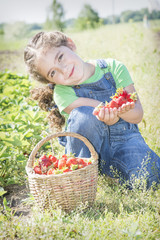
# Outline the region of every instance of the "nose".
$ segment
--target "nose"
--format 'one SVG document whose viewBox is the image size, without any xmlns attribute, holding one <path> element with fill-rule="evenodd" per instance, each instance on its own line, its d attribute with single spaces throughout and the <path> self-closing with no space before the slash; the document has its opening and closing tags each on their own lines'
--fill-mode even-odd
<svg viewBox="0 0 160 240">
<path fill-rule="evenodd" d="M 62 74 L 66 77 L 67 77 L 68 73 L 68 67 L 65 63 L 61 63 L 60 66 L 60 70 Z"/>
</svg>

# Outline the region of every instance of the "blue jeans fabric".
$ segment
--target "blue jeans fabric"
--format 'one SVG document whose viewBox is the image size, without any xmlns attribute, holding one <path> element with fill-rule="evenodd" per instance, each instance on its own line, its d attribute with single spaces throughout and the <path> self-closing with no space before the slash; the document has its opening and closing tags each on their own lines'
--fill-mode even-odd
<svg viewBox="0 0 160 240">
<path fill-rule="evenodd" d="M 91 142 L 99 156 L 99 169 L 101 174 L 105 174 L 111 177 L 115 177 L 115 170 L 121 179 L 121 182 L 128 180 L 130 188 L 134 180 L 133 176 L 137 178 L 137 179 L 146 178 L 147 184 L 147 189 L 151 186 L 153 182 L 160 183 L 160 158 L 149 147 L 145 142 L 136 124 L 132 124 L 120 119 L 116 124 L 109 126 L 98 120 L 92 113 L 94 108 L 86 106 L 82 106 L 74 109 L 69 115 L 67 127 L 66 131 L 78 133 L 87 138 Z M 116 89 L 115 83 L 112 74 L 109 72 L 100 80 L 95 83 L 89 84 L 84 84 L 74 87 L 77 96 L 82 97 L 94 98 L 100 101 L 110 101 L 110 97 L 115 93 Z M 65 145 L 66 153 L 75 153 L 76 156 L 90 158 L 90 152 L 84 143 L 78 139 L 71 137 L 61 137 L 59 140 L 64 147 Z M 101 60 L 99 65 L 103 68 L 105 66 Z"/>
</svg>

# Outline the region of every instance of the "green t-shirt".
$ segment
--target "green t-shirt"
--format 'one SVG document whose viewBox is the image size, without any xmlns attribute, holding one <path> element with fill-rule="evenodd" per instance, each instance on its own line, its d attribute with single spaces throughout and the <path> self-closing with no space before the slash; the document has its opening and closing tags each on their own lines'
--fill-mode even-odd
<svg viewBox="0 0 160 240">
<path fill-rule="evenodd" d="M 88 61 L 95 64 L 95 73 L 89 79 L 85 80 L 82 84 L 86 84 L 95 82 L 99 80 L 103 77 L 104 73 L 106 73 L 110 71 L 115 81 L 116 85 L 117 88 L 121 87 L 125 87 L 133 83 L 133 82 L 129 73 L 125 65 L 118 61 L 114 59 L 108 58 L 109 59 L 104 59 L 106 62 L 108 67 L 103 69 L 100 68 L 96 61 L 97 60 L 92 61 Z M 66 115 L 64 111 L 63 110 L 72 103 L 76 100 L 78 99 L 72 86 L 56 85 L 54 91 L 54 99 L 58 107 L 60 112 L 65 115 Z"/>
</svg>

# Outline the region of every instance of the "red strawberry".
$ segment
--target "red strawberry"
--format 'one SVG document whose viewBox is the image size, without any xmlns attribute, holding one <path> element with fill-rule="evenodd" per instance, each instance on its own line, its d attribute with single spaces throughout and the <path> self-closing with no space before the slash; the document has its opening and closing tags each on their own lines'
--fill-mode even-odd
<svg viewBox="0 0 160 240">
<path fill-rule="evenodd" d="M 54 168 L 58 168 L 59 159 L 58 161 L 58 158 L 56 162 L 54 162 Z"/>
<path fill-rule="evenodd" d="M 87 163 L 83 160 L 85 159 L 80 158 L 76 158 L 76 159 L 79 165 L 80 164 L 84 164 Z"/>
<path fill-rule="evenodd" d="M 87 164 L 88 165 L 92 164 L 93 163 L 89 161 Z"/>
<path fill-rule="evenodd" d="M 87 162 L 83 159 L 81 158 L 77 158 L 77 161 L 80 167 L 78 168 L 82 168 L 80 165 L 84 166 L 83 167 L 87 166 Z"/>
<path fill-rule="evenodd" d="M 120 96 L 122 95 L 124 91 L 123 87 L 120 87 L 116 89 L 116 91 L 115 95 Z"/>
<path fill-rule="evenodd" d="M 130 94 L 130 99 L 127 101 L 131 102 L 135 102 L 137 99 L 137 93 L 136 92 L 132 92 L 134 93 Z"/>
<path fill-rule="evenodd" d="M 67 172 L 73 171 L 72 170 L 68 168 L 64 168 L 63 171 L 64 173 Z"/>
<path fill-rule="evenodd" d="M 38 174 L 42 174 L 41 168 L 39 166 L 35 166 L 34 169 L 35 173 Z"/>
<path fill-rule="evenodd" d="M 124 96 L 122 97 L 127 98 L 128 94 L 126 90 L 123 90 L 123 92 L 120 92 L 118 96 Z"/>
<path fill-rule="evenodd" d="M 44 159 L 46 158 L 42 159 L 40 159 L 39 163 L 41 167 L 47 167 L 51 165 L 52 163 L 48 158 Z"/>
<path fill-rule="evenodd" d="M 55 161 L 56 163 L 57 159 L 55 156 L 51 155 L 49 155 L 49 160 L 54 163 Z"/>
<path fill-rule="evenodd" d="M 105 107 L 108 108 L 118 108 L 118 103 L 116 101 L 117 98 L 112 99 Z"/>
<path fill-rule="evenodd" d="M 55 169 L 54 168 L 50 168 L 47 172 L 47 175 L 51 175 L 55 174 Z"/>
<path fill-rule="evenodd" d="M 63 156 L 62 154 L 62 158 L 66 160 L 67 162 L 67 155 L 65 153 Z"/>
<path fill-rule="evenodd" d="M 107 101 L 105 104 L 105 108 L 118 108 L 124 104 L 126 104 L 128 102 L 135 102 L 137 100 L 137 96 L 136 92 L 135 92 L 131 94 L 132 93 L 127 93 L 127 91 L 123 89 L 123 87 L 117 89 L 115 95 L 111 97 L 113 99 L 108 103 Z M 100 108 L 104 107 L 103 106 L 103 103 L 99 104 L 95 109 L 94 108 L 93 115 L 98 115 L 100 110 Z"/>
<path fill-rule="evenodd" d="M 66 161 L 63 157 L 62 159 L 60 159 L 58 164 L 58 168 L 61 169 L 65 167 L 66 167 Z"/>
<path fill-rule="evenodd" d="M 119 97 L 115 100 L 117 103 L 119 107 L 126 103 L 128 101 L 122 96 Z"/>
<path fill-rule="evenodd" d="M 40 160 L 47 159 L 48 159 L 46 155 L 42 155 L 40 158 Z"/>
<path fill-rule="evenodd" d="M 76 158 L 71 157 L 69 158 L 68 158 L 66 162 L 66 166 L 69 167 L 73 164 L 73 165 L 77 165 L 78 163 L 76 159 Z"/>
</svg>

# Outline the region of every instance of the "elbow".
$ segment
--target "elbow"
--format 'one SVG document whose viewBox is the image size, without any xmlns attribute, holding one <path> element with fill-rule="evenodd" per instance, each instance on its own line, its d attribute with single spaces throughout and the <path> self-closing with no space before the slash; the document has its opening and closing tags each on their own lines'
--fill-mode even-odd
<svg viewBox="0 0 160 240">
<path fill-rule="evenodd" d="M 142 121 L 144 113 L 142 108 L 138 115 L 137 120 L 136 118 L 135 124 L 138 124 Z"/>
</svg>

